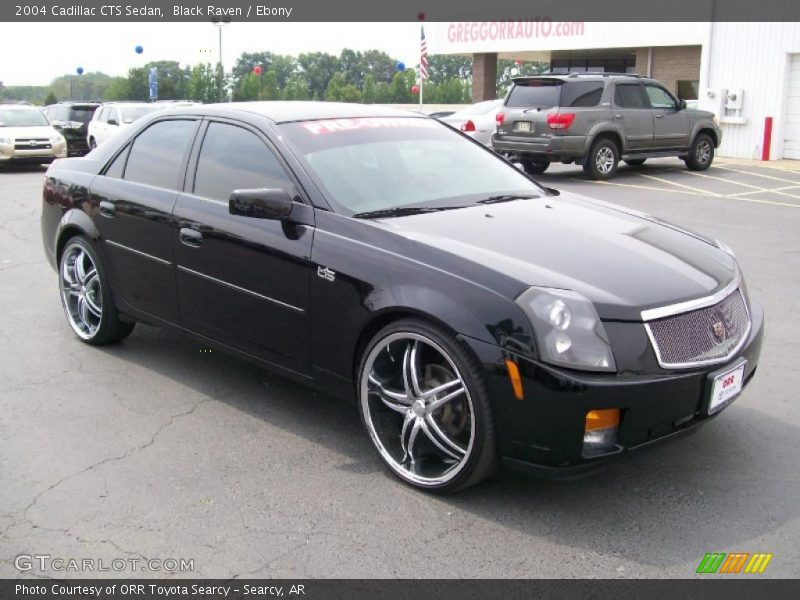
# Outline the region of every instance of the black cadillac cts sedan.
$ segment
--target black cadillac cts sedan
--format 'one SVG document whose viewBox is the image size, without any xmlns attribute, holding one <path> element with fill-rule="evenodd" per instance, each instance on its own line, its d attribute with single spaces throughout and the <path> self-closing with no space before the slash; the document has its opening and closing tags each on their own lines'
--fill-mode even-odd
<svg viewBox="0 0 800 600">
<path fill-rule="evenodd" d="M 85 157 L 59 160 L 47 170 L 41 226 L 46 254 L 58 273 L 59 291 L 67 322 L 79 339 L 95 346 L 124 339 L 139 321 L 165 326 L 332 394 L 356 399 L 366 432 L 382 462 L 403 481 L 426 490 L 455 491 L 485 479 L 501 462 L 550 475 L 580 471 L 632 450 L 691 431 L 729 406 L 756 371 L 763 331 L 763 309 L 749 299 L 736 259 L 724 244 L 624 208 L 542 187 L 504 159 L 438 121 L 410 113 L 350 104 L 271 102 L 181 108 L 150 115 Z"/>
</svg>

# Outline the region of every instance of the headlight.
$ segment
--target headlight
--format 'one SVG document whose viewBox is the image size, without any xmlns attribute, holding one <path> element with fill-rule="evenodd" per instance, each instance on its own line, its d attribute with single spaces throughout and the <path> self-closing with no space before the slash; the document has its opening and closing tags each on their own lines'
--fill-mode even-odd
<svg viewBox="0 0 800 600">
<path fill-rule="evenodd" d="M 60 135 L 52 135 L 50 138 L 51 145 L 52 144 L 66 143 L 66 141 L 64 137 Z"/>
<path fill-rule="evenodd" d="M 719 118 L 715 115 L 713 118 L 713 121 L 718 128 L 720 126 L 720 122 Z"/>
<path fill-rule="evenodd" d="M 13 138 L 5 136 L 0 136 L 0 144 L 2 144 L 13 145 L 14 141 Z"/>
<path fill-rule="evenodd" d="M 571 368 L 595 371 L 617 371 L 613 353 L 602 323 L 590 301 L 575 291 L 546 288 L 531 287 L 517 298 L 516 302 L 529 318 L 533 327 L 542 360 L 553 364 Z"/>
</svg>

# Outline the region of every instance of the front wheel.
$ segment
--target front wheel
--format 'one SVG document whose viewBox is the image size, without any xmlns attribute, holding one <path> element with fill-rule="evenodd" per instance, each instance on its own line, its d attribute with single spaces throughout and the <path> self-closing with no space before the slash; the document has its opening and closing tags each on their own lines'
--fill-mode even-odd
<svg viewBox="0 0 800 600">
<path fill-rule="evenodd" d="M 530 175 L 542 174 L 547 170 L 550 165 L 550 161 L 522 161 L 522 165 L 524 172 Z"/>
<path fill-rule="evenodd" d="M 358 375 L 360 414 L 377 454 L 393 474 L 414 487 L 436 492 L 453 492 L 475 484 L 489 476 L 495 468 L 497 455 L 494 427 L 486 386 L 477 360 L 448 331 L 418 319 L 403 319 L 389 325 L 376 334 L 364 351 Z"/>
<path fill-rule="evenodd" d="M 594 142 L 587 157 L 584 162 L 583 167 L 585 174 L 593 179 L 604 180 L 610 179 L 616 172 L 619 160 L 619 150 L 615 142 L 608 138 L 600 138 Z"/>
<path fill-rule="evenodd" d="M 690 147 L 688 156 L 684 160 L 685 164 L 690 170 L 699 171 L 708 169 L 713 161 L 714 155 L 714 145 L 713 141 L 709 135 L 702 133 L 697 135 Z"/>
<path fill-rule="evenodd" d="M 79 236 L 70 239 L 62 252 L 59 264 L 60 294 L 63 308 L 68 322 L 76 335 L 83 341 L 92 345 L 100 345 L 120 340 L 128 336 L 134 328 L 134 324 L 121 321 L 112 298 L 109 284 L 99 257 L 89 241 Z"/>
</svg>

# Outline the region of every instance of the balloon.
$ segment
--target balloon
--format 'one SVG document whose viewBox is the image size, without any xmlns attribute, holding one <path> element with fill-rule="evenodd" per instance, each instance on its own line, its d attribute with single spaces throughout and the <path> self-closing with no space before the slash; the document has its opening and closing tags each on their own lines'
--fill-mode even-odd
<svg viewBox="0 0 800 600">
<path fill-rule="evenodd" d="M 262 70 L 261 66 L 257 65 L 253 67 L 253 73 L 258 76 L 260 76 L 262 72 Z"/>
<path fill-rule="evenodd" d="M 422 21 L 423 20 L 424 20 L 426 15 L 425 14 L 424 12 L 419 12 L 417 15 L 418 20 Z"/>
<path fill-rule="evenodd" d="M 81 66 L 77 67 L 76 72 L 79 76 L 83 74 L 84 72 L 84 71 L 83 67 L 79 67 Z"/>
<path fill-rule="evenodd" d="M 509 71 L 512 76 L 516 76 L 519 74 L 519 70 L 517 68 L 513 68 Z"/>
<path fill-rule="evenodd" d="M 398 61 L 396 64 L 396 67 L 397 71 L 404 71 L 405 69 L 405 65 L 402 61 Z"/>
<path fill-rule="evenodd" d="M 413 85 L 411 88 L 412 95 L 413 94 L 415 95 L 419 94 L 420 89 L 418 85 Z"/>
<path fill-rule="evenodd" d="M 515 65 L 520 66 L 522 64 L 522 60 L 517 59 L 516 61 L 515 59 Z"/>
<path fill-rule="evenodd" d="M 135 48 L 135 52 L 138 54 L 142 54 L 143 52 L 143 46 L 139 45 L 138 44 Z"/>
</svg>

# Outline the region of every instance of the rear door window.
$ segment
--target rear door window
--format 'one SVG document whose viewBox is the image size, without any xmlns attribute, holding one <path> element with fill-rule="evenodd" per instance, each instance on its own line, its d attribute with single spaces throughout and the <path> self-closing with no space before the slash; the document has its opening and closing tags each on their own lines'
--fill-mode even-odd
<svg viewBox="0 0 800 600">
<path fill-rule="evenodd" d="M 196 122 L 191 120 L 166 120 L 154 123 L 137 136 L 132 146 L 125 170 L 124 179 L 130 181 L 167 189 L 179 189 L 179 182 L 184 155 L 194 133 Z"/>
<path fill-rule="evenodd" d="M 597 106 L 600 102 L 603 93 L 604 85 L 603 81 L 577 81 L 575 82 L 567 82 L 562 86 L 560 104 L 561 107 L 590 107 Z"/>
<path fill-rule="evenodd" d="M 507 108 L 550 108 L 558 105 L 561 92 L 562 81 L 536 81 L 515 85 L 510 94 L 506 103 Z"/>
<path fill-rule="evenodd" d="M 620 107 L 625 108 L 650 108 L 642 87 L 640 84 L 617 84 L 615 88 L 615 104 Z"/>
</svg>

